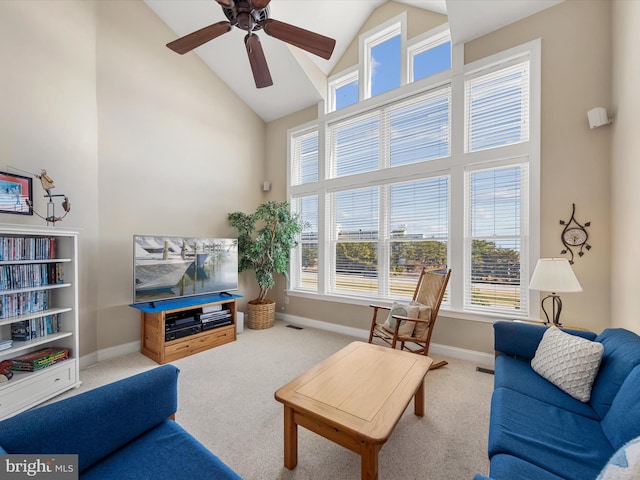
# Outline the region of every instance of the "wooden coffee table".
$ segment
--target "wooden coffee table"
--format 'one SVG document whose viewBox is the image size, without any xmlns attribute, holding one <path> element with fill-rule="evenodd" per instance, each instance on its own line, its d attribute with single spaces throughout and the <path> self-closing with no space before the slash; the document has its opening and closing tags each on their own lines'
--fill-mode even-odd
<svg viewBox="0 0 640 480">
<path fill-rule="evenodd" d="M 378 454 L 413 397 L 414 401 L 414 414 L 424 416 L 424 379 L 432 362 L 431 358 L 363 342 L 353 342 L 275 392 L 275 399 L 284 404 L 284 463 L 286 468 L 293 469 L 297 464 L 297 429 L 299 425 L 361 455 L 361 478 L 368 480 L 378 479 Z"/>
</svg>

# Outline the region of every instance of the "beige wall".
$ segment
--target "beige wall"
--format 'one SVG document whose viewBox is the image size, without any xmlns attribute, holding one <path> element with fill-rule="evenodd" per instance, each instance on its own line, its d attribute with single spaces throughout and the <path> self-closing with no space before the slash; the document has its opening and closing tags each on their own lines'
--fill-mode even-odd
<svg viewBox="0 0 640 480">
<path fill-rule="evenodd" d="M 252 210 L 262 197 L 261 186 L 264 161 L 265 123 L 193 54 L 180 56 L 163 46 L 175 34 L 140 1 L 98 2 L 97 62 L 98 66 L 97 98 L 98 102 L 100 255 L 97 268 L 101 271 L 98 316 L 98 349 L 139 340 L 138 312 L 127 306 L 132 296 L 132 234 L 140 234 L 236 236 L 236 232 L 227 226 L 226 214 L 235 210 Z"/>
<path fill-rule="evenodd" d="M 478 39 L 465 45 L 465 64 L 537 38 L 542 38 L 542 62 L 541 229 L 541 255 L 545 257 L 559 256 L 563 246 L 560 239 L 561 227 L 558 220 L 570 218 L 572 202 L 576 204 L 578 221 L 592 221 L 589 231 L 592 250 L 576 261 L 574 268 L 584 290 L 580 293 L 563 295 L 563 318 L 565 323 L 600 331 L 610 325 L 610 194 L 610 127 L 589 130 L 586 111 L 596 106 L 609 106 L 611 101 L 611 21 L 610 4 L 607 0 L 583 2 L 571 0 Z M 371 312 L 369 308 L 338 303 L 315 301 L 291 296 L 285 313 L 361 329 L 369 328 Z M 490 323 L 449 318 L 442 312 L 433 337 L 434 343 L 483 352 L 493 352 L 493 335 Z M 281 137 L 279 147 L 269 150 L 267 161 L 286 175 L 286 139 Z M 290 116 L 289 128 L 295 126 L 296 116 Z M 382 15 L 380 21 L 390 18 Z"/>
<path fill-rule="evenodd" d="M 613 8 L 613 98 L 612 102 L 614 121 L 612 128 L 612 225 L 612 326 L 626 328 L 640 333 L 640 257 L 637 238 L 640 231 L 640 216 L 637 209 L 640 204 L 640 189 L 637 184 L 640 177 L 640 137 L 638 133 L 640 108 L 640 93 L 637 88 L 640 83 L 640 63 L 638 59 L 638 45 L 640 45 L 640 1 L 614 1 Z"/>
<path fill-rule="evenodd" d="M 2 66 L 0 77 L 0 141 L 1 171 L 8 165 L 38 174 L 43 167 L 56 183 L 53 193 L 68 195 L 73 209 L 62 223 L 65 227 L 83 229 L 79 241 L 80 308 L 81 354 L 95 351 L 97 347 L 97 302 L 98 200 L 97 108 L 95 95 L 96 73 L 96 27 L 94 2 L 0 2 L 0 62 Z M 0 222 L 39 225 L 46 225 L 43 219 L 31 216 L 1 214 Z M 39 182 L 34 180 L 34 210 L 46 215 L 46 204 Z M 55 213 L 63 213 L 59 207 Z"/>
<path fill-rule="evenodd" d="M 6 162 L 33 172 L 46 167 L 56 182 L 56 191 L 69 194 L 74 208 L 64 222 L 65 226 L 81 228 L 80 245 L 80 354 L 95 360 L 97 350 L 109 355 L 120 347 L 140 340 L 139 314 L 127 305 L 132 301 L 132 234 L 236 236 L 226 222 L 227 213 L 235 210 L 252 211 L 263 198 L 265 123 L 193 54 L 179 56 L 163 46 L 176 35 L 141 1 L 111 1 L 107 2 L 65 1 L 33 2 L 0 2 L 0 57 L 4 65 L 0 81 L 3 110 L 0 133 L 0 149 Z M 240 291 L 250 297 L 254 281 L 243 273 Z M 0 221 L 42 224 L 37 218 L 11 216 Z"/>
</svg>

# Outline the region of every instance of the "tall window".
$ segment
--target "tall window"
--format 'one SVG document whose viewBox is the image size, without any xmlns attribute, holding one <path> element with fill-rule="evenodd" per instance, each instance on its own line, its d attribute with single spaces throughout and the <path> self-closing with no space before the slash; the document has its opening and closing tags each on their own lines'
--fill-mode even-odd
<svg viewBox="0 0 640 480">
<path fill-rule="evenodd" d="M 539 170 L 539 40 L 466 66 L 463 72 L 451 73 L 451 79 L 438 75 L 437 83 L 401 86 L 395 98 L 350 114 L 331 113 L 310 124 L 290 132 L 292 144 L 315 131 L 316 155 L 323 174 L 313 183 L 296 185 L 292 180 L 289 189 L 293 205 L 312 224 L 295 253 L 290 294 L 314 291 L 319 297 L 333 300 L 346 296 L 350 301 L 405 300 L 411 297 L 419 270 L 424 266 L 435 271 L 454 270 L 442 310 L 478 315 L 528 317 L 530 303 L 528 286 L 529 264 L 539 245 L 531 219 L 537 219 Z M 306 161 L 304 149 L 291 148 L 292 172 Z"/>
</svg>

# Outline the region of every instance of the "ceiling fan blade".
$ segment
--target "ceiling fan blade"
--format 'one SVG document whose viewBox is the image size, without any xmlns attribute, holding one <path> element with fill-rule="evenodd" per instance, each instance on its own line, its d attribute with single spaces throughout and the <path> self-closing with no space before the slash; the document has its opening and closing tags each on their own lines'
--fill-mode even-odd
<svg viewBox="0 0 640 480">
<path fill-rule="evenodd" d="M 253 9 L 258 9 L 258 10 L 266 8 L 267 6 L 270 2 L 270 0 L 251 0 L 251 5 Z"/>
<path fill-rule="evenodd" d="M 227 32 L 232 28 L 230 23 L 227 21 L 221 21 L 191 33 L 167 44 L 166 45 L 168 48 L 182 55 Z"/>
<path fill-rule="evenodd" d="M 234 4 L 233 0 L 216 0 L 217 2 L 218 3 L 224 7 L 228 8 L 232 8 L 234 5 Z"/>
<path fill-rule="evenodd" d="M 245 38 L 245 44 L 254 78 L 255 83 L 257 88 L 263 88 L 273 85 L 273 83 L 262 47 L 258 36 L 254 34 L 248 34 Z"/>
<path fill-rule="evenodd" d="M 273 19 L 266 19 L 260 23 L 266 33 L 278 39 L 291 44 L 328 60 L 331 57 L 336 41 L 328 37 Z"/>
</svg>

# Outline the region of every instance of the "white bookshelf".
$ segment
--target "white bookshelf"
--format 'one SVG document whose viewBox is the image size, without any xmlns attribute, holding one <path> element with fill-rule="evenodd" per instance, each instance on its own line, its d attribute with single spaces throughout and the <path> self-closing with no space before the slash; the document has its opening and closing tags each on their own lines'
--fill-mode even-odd
<svg viewBox="0 0 640 480">
<path fill-rule="evenodd" d="M 0 362 L 42 349 L 51 347 L 69 349 L 69 358 L 50 366 L 34 372 L 15 372 L 13 378 L 0 384 L 0 419 L 9 417 L 28 409 L 79 385 L 78 293 L 78 231 L 66 228 L 0 224 L 0 303 L 0 340 L 12 340 L 12 327 L 19 322 L 31 322 L 35 325 L 46 317 L 56 315 L 58 331 L 47 333 L 44 328 L 27 340 L 13 340 L 11 347 L 0 351 Z M 42 258 L 42 252 L 38 248 L 38 259 L 29 251 L 26 259 L 18 247 L 32 239 L 42 242 L 46 239 L 53 239 L 55 243 L 55 255 L 51 258 Z M 40 278 L 37 282 L 30 275 L 31 269 L 56 268 L 60 283 L 52 283 L 55 277 L 49 274 L 46 282 Z M 34 292 L 39 292 L 40 298 L 47 298 L 46 309 L 37 303 L 26 299 Z M 12 244 L 13 251 L 7 256 L 7 243 Z M 12 281 L 8 282 L 9 271 Z M 13 239 L 8 243 L 3 239 Z"/>
</svg>

